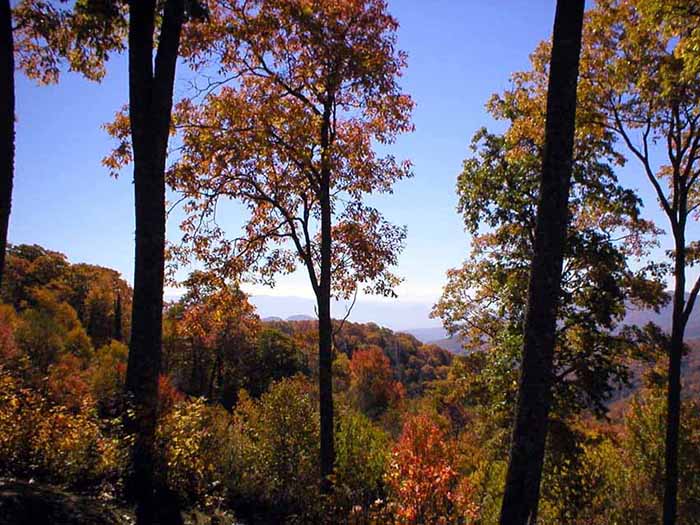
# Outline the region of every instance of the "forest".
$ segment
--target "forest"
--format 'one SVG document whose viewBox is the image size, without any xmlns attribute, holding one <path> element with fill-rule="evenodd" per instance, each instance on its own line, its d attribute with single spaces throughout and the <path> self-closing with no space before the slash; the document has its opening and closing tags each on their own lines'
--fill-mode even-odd
<svg viewBox="0 0 700 525">
<path fill-rule="evenodd" d="M 484 106 L 488 118 L 463 141 L 467 153 L 452 180 L 457 215 L 469 244 L 460 264 L 447 271 L 430 315 L 450 334 L 445 341 L 425 342 L 406 332 L 350 319 L 359 296 L 400 301 L 402 256 L 412 238 L 408 227 L 392 222 L 388 205 L 397 189 L 424 175 L 392 148 L 415 129 L 416 101 L 402 83 L 412 63 L 402 48 L 393 0 L 0 0 L 0 516 L 0 524 L 92 524 L 603 525 L 700 525 L 700 341 L 693 325 L 699 288 L 700 218 L 700 0 L 559 0 L 546 3 L 552 30 L 530 51 L 528 67 L 502 79 L 505 87 L 484 100 L 461 100 L 464 105 Z M 101 175 L 132 181 L 133 242 L 125 247 L 134 274 L 72 258 L 70 244 L 57 251 L 41 242 L 16 242 L 13 195 L 26 172 L 15 149 L 24 132 L 19 90 L 26 80 L 41 86 L 64 82 L 67 74 L 100 84 L 118 60 L 129 66 L 121 92 L 124 102 L 98 131 L 109 136 L 113 149 L 103 152 Z M 313 319 L 266 317 L 255 305 L 248 286 L 272 287 L 291 274 L 301 276 L 314 301 Z M 234 210 L 241 224 L 232 227 L 223 212 Z M 89 197 L 89 180 L 70 191 Z"/>
</svg>

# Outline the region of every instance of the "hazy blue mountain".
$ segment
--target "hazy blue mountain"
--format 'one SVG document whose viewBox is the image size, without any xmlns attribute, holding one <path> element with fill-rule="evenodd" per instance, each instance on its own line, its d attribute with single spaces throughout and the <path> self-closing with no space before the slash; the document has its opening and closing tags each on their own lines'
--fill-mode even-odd
<svg viewBox="0 0 700 525">
<path fill-rule="evenodd" d="M 298 314 L 290 316 L 285 320 L 290 321 L 307 321 L 314 320 L 317 318 L 315 317 L 310 315 L 302 314 Z"/>
<path fill-rule="evenodd" d="M 448 337 L 448 333 L 444 328 L 440 326 L 434 327 L 409 329 L 401 330 L 404 332 L 411 334 L 419 340 L 424 343 L 432 342 L 444 339 Z"/>
<path fill-rule="evenodd" d="M 623 324 L 639 326 L 643 326 L 651 322 L 656 324 L 666 331 L 670 331 L 672 320 L 672 307 L 670 302 L 667 305 L 660 309 L 658 313 L 647 309 L 639 309 L 631 306 L 629 307 Z M 416 330 L 405 330 L 424 342 L 428 342 L 441 347 L 454 353 L 461 353 L 463 349 L 461 342 L 457 336 L 448 337 L 445 331 L 444 337 L 438 337 L 422 339 L 420 333 L 430 334 L 430 331 Z M 690 317 L 686 328 L 685 339 L 688 340 L 700 338 L 700 304 L 697 304 Z M 436 328 L 434 333 L 438 333 L 439 328 Z"/>
<path fill-rule="evenodd" d="M 461 338 L 458 336 L 450 336 L 437 340 L 428 341 L 429 343 L 438 346 L 455 354 L 461 354 L 465 352 L 464 346 L 463 346 Z"/>
<path fill-rule="evenodd" d="M 363 323 L 373 322 L 378 325 L 387 327 L 395 331 L 408 331 L 421 326 L 420 330 L 438 330 L 430 339 L 439 339 L 445 336 L 440 326 L 440 322 L 430 318 L 432 303 L 411 302 L 398 300 L 384 300 L 358 299 L 353 307 L 349 317 L 349 321 Z M 296 296 L 278 296 L 252 295 L 249 300 L 257 307 L 260 317 L 277 317 L 284 319 L 301 315 L 316 319 L 315 300 Z M 345 301 L 336 301 L 332 303 L 333 318 L 340 319 L 346 316 L 350 303 Z"/>
<path fill-rule="evenodd" d="M 654 322 L 666 331 L 670 331 L 672 320 L 672 304 L 669 302 L 666 306 L 660 309 L 659 314 L 651 310 L 642 310 L 630 307 L 628 310 L 625 322 L 627 324 L 642 326 L 650 322 Z M 696 304 L 686 326 L 685 338 L 688 339 L 700 338 L 700 303 Z"/>
<path fill-rule="evenodd" d="M 440 325 L 439 320 L 431 319 L 429 315 L 432 307 L 431 303 L 407 302 L 399 300 L 372 300 L 362 299 L 357 301 L 349 317 L 350 321 L 364 323 L 372 322 L 378 325 L 387 327 L 393 330 L 409 333 L 424 343 L 432 343 L 455 353 L 462 351 L 461 341 L 454 337 L 450 337 Z M 305 320 L 316 319 L 315 310 L 315 301 L 310 298 L 290 296 L 271 296 L 257 295 L 251 297 L 251 301 L 258 309 L 259 313 L 263 319 L 271 319 Z M 671 325 L 671 305 L 668 304 L 657 313 L 652 310 L 641 310 L 630 307 L 624 323 L 642 326 L 649 322 L 655 322 L 668 331 Z M 689 320 L 686 332 L 686 339 L 700 338 L 700 305 L 695 308 Z M 345 317 L 349 302 L 337 301 L 332 304 L 332 316 L 337 319 Z"/>
</svg>

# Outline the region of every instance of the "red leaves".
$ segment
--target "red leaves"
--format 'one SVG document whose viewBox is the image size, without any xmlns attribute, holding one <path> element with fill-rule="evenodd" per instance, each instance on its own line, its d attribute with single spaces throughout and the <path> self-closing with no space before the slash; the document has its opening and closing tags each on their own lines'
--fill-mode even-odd
<svg viewBox="0 0 700 525">
<path fill-rule="evenodd" d="M 402 384 L 393 380 L 393 373 L 389 360 L 380 348 L 375 345 L 354 351 L 350 363 L 351 385 L 351 391 L 360 409 L 371 416 L 376 416 L 389 407 L 394 406 L 406 395 Z"/>
<path fill-rule="evenodd" d="M 400 524 L 411 525 L 421 523 L 471 523 L 478 515 L 476 504 L 471 501 L 473 489 L 466 479 L 461 479 L 454 467 L 455 452 L 453 444 L 439 427 L 426 416 L 415 416 L 406 422 L 401 436 L 394 450 L 389 470 L 386 479 L 390 499 L 396 506 L 396 514 Z"/>
</svg>

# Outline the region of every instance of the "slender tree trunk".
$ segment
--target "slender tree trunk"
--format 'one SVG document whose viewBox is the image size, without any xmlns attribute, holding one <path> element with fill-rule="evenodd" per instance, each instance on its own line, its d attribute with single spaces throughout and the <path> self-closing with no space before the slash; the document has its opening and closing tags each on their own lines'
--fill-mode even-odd
<svg viewBox="0 0 700 525">
<path fill-rule="evenodd" d="M 677 512 L 678 472 L 678 452 L 681 406 L 681 364 L 686 320 L 684 316 L 685 302 L 685 268 L 686 264 L 685 241 L 685 224 L 680 224 L 674 231 L 676 253 L 674 262 L 675 286 L 673 301 L 673 311 L 671 335 L 669 351 L 669 364 L 667 398 L 667 411 L 665 457 L 665 478 L 663 516 L 663 525 L 675 525 Z M 681 217 L 685 214 L 683 210 Z"/>
<path fill-rule="evenodd" d="M 331 301 L 331 215 L 329 174 L 324 173 L 321 188 L 321 262 L 318 300 L 319 330 L 319 380 L 320 414 L 320 437 L 321 485 L 322 491 L 327 493 L 331 490 L 330 475 L 332 474 L 335 460 L 334 443 L 334 425 L 332 379 L 332 323 L 330 307 Z"/>
<path fill-rule="evenodd" d="M 214 392 L 214 388 L 217 378 L 220 380 L 221 376 L 221 362 L 222 364 L 221 350 L 217 349 L 216 351 L 216 355 L 211 372 L 207 389 L 207 396 L 206 396 L 209 401 L 213 401 Z"/>
<path fill-rule="evenodd" d="M 121 297 L 120 293 L 117 293 L 117 297 L 115 303 L 114 320 L 114 324 L 113 331 L 114 329 L 113 338 L 117 341 L 122 342 L 123 338 L 122 325 L 122 308 Z"/>
<path fill-rule="evenodd" d="M 321 134 L 321 169 L 319 189 L 319 202 L 321 210 L 321 221 L 320 274 L 317 295 L 319 322 L 319 388 L 320 410 L 320 456 L 321 492 L 330 493 L 332 489 L 331 475 L 333 471 L 335 461 L 334 438 L 334 416 L 332 378 L 332 359 L 333 341 L 331 309 L 332 249 L 332 209 L 330 193 L 331 189 L 331 172 L 327 155 L 331 140 L 331 120 L 333 104 L 333 89 L 329 84 L 326 88 L 327 99 L 324 106 Z"/>
<path fill-rule="evenodd" d="M 127 482 L 127 494 L 135 500 L 137 505 L 137 524 L 156 523 L 154 496 L 154 445 L 158 399 L 158 378 L 161 364 L 165 229 L 165 185 L 164 176 L 175 69 L 184 10 L 183 0 L 168 0 L 165 5 L 157 54 L 153 65 L 153 50 L 156 8 L 156 0 L 132 0 L 130 4 L 129 23 L 129 98 L 131 132 L 134 157 L 135 220 L 136 230 L 133 311 L 129 358 L 127 367 L 126 388 L 133 406 L 133 417 L 126 417 L 127 429 L 133 433 L 132 470 Z"/>
<path fill-rule="evenodd" d="M 14 52 L 10 0 L 0 0 L 0 118 L 2 122 L 2 129 L 0 141 L 0 284 L 1 286 L 4 272 L 12 194 L 14 169 L 15 129 Z"/>
<path fill-rule="evenodd" d="M 558 302 L 568 219 L 568 201 L 572 167 L 578 71 L 584 6 L 584 0 L 558 0 L 555 17 L 548 91 L 544 151 L 535 236 L 534 255 L 531 264 L 519 392 L 508 469 L 500 519 L 501 525 L 525 525 L 532 514 L 536 512 L 544 455 L 551 395 L 552 370 Z"/>
</svg>

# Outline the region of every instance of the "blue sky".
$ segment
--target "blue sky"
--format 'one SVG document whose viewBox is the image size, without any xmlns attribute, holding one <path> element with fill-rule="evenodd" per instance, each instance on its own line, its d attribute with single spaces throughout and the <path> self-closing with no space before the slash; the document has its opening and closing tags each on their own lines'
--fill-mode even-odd
<svg viewBox="0 0 700 525">
<path fill-rule="evenodd" d="M 469 242 L 456 211 L 455 181 L 468 150 L 470 136 L 482 125 L 494 125 L 483 108 L 490 95 L 507 87 L 510 73 L 528 67 L 528 55 L 539 41 L 549 36 L 553 21 L 555 1 L 498 0 L 487 2 L 472 0 L 390 0 L 390 10 L 400 21 L 399 44 L 409 55 L 409 65 L 402 84 L 415 100 L 415 133 L 401 138 L 391 152 L 414 163 L 415 178 L 397 184 L 394 194 L 374 201 L 392 222 L 408 226 L 407 247 L 400 259 L 398 271 L 406 280 L 399 290 L 401 305 L 424 305 L 418 314 L 412 308 L 408 324 L 419 327 L 431 324 L 425 314 L 440 293 L 447 268 L 458 266 L 468 253 Z M 110 178 L 99 160 L 108 152 L 112 142 L 101 127 L 127 99 L 126 57 L 118 55 L 110 61 L 108 75 L 101 84 L 90 83 L 75 75 L 66 74 L 57 86 L 39 87 L 18 74 L 17 79 L 17 150 L 14 201 L 10 229 L 10 243 L 36 243 L 67 254 L 71 261 L 82 261 L 117 268 L 130 282 L 133 270 L 133 196 L 130 170 L 117 180 Z M 305 274 L 299 274 L 280 279 L 275 290 L 250 288 L 253 294 L 306 297 L 312 296 Z M 624 176 L 638 189 L 647 206 L 647 215 L 665 226 L 647 184 L 633 167 L 626 168 Z M 177 239 L 177 220 L 168 223 L 169 237 Z M 185 83 L 179 82 L 175 92 L 184 93 Z M 356 318 L 364 318 L 360 302 Z M 179 80 L 187 75 L 181 68 Z M 273 310 L 262 314 L 275 315 Z"/>
</svg>

